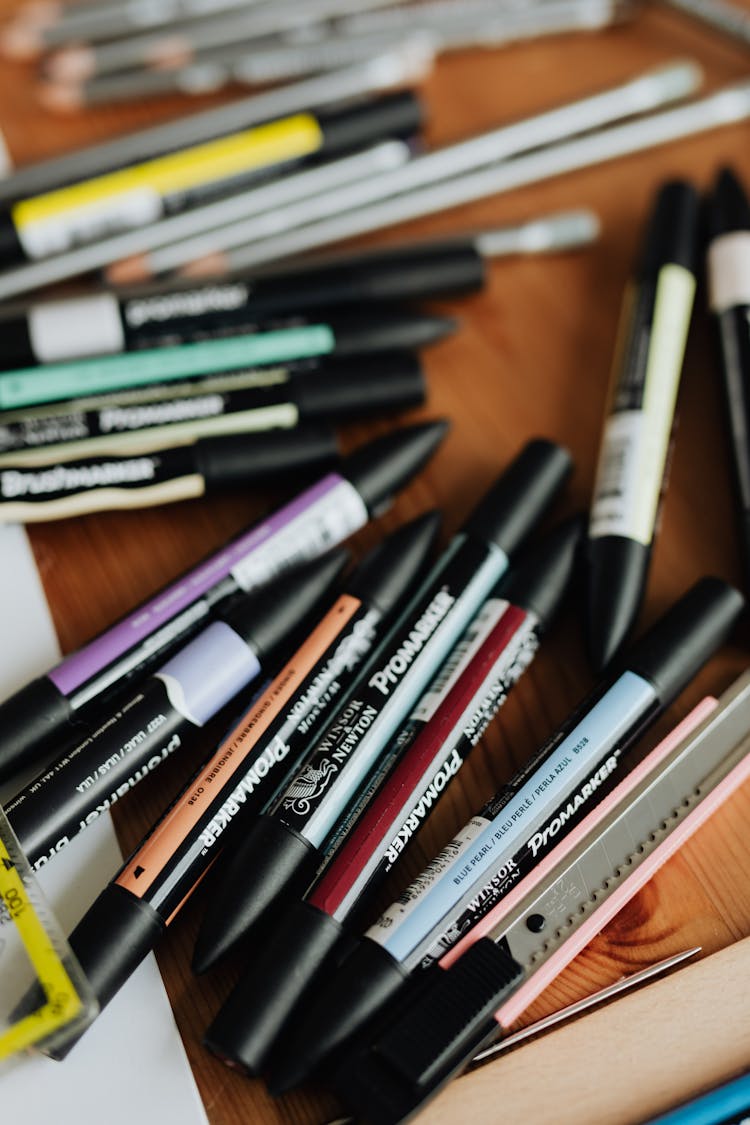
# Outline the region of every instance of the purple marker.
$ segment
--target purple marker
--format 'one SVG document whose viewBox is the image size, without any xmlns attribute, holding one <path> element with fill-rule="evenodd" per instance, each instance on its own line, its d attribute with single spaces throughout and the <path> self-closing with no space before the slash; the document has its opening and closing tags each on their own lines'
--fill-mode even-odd
<svg viewBox="0 0 750 1125">
<path fill-rule="evenodd" d="M 396 493 L 425 465 L 447 433 L 447 422 L 437 421 L 400 429 L 363 446 L 343 460 L 340 470 L 327 475 L 259 524 L 255 525 L 52 669 L 0 705 L 0 783 L 54 746 L 58 751 L 89 732 L 81 721 L 89 710 L 118 695 L 137 678 L 142 678 L 206 624 L 232 594 L 258 588 L 299 562 L 315 558 L 363 527 L 373 513 L 382 511 Z"/>
</svg>

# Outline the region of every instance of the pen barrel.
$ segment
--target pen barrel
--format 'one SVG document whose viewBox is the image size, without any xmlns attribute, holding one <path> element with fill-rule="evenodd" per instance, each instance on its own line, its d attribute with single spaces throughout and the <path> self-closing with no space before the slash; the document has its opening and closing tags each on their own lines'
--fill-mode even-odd
<svg viewBox="0 0 750 1125">
<path fill-rule="evenodd" d="M 335 435 L 326 425 L 310 425 L 298 427 L 289 434 L 280 435 L 275 432 L 240 435 L 225 435 L 220 438 L 201 439 L 194 447 L 196 469 L 205 480 L 207 489 L 240 486 L 265 477 L 284 476 L 307 467 L 323 467 L 334 462 L 339 454 Z"/>
</svg>

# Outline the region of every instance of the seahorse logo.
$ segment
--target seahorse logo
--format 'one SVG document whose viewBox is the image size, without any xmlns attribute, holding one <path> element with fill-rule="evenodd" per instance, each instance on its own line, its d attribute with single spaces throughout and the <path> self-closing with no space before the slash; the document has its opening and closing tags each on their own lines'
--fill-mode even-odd
<svg viewBox="0 0 750 1125">
<path fill-rule="evenodd" d="M 330 759 L 324 759 L 319 767 L 310 764 L 299 774 L 289 787 L 283 803 L 283 808 L 291 811 L 300 816 L 306 816 L 310 811 L 313 801 L 325 791 L 332 777 L 337 771 L 337 765 Z"/>
</svg>

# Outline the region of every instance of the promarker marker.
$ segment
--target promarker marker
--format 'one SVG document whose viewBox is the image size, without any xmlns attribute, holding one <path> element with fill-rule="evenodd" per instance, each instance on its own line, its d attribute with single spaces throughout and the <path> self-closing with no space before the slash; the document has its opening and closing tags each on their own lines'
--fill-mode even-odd
<svg viewBox="0 0 750 1125">
<path fill-rule="evenodd" d="M 34 197 L 18 200 L 0 214 L 0 259 L 8 264 L 34 261 L 61 253 L 111 234 L 156 222 L 163 217 L 195 205 L 215 194 L 246 187 L 264 173 L 287 169 L 312 156 L 325 158 L 387 136 L 411 135 L 420 128 L 422 115 L 418 97 L 409 91 L 386 95 L 352 107 L 296 115 L 234 133 Z"/>
<path fill-rule="evenodd" d="M 508 566 L 509 555 L 521 545 L 564 482 L 572 467 L 568 452 L 551 442 L 539 440 L 528 443 L 486 494 L 453 539 L 417 593 L 362 670 L 355 690 L 319 737 L 305 766 L 278 800 L 277 807 L 254 825 L 232 860 L 234 895 L 222 897 L 227 911 L 217 927 L 223 947 L 231 946 L 288 897 L 305 892 L 341 828 L 386 756 L 393 739 Z"/>
<path fill-rule="evenodd" d="M 639 267 L 633 285 L 626 289 L 592 504 L 589 532 L 588 647 L 597 672 L 604 668 L 620 648 L 634 623 L 643 596 L 667 467 L 669 444 L 696 286 L 699 197 L 691 184 L 674 180 L 661 187 L 652 208 Z"/>
<path fill-rule="evenodd" d="M 298 574 L 283 575 L 267 588 L 240 597 L 155 673 L 113 714 L 99 713 L 100 724 L 80 744 L 47 767 L 6 804 L 6 813 L 27 857 L 37 870 L 176 751 L 183 752 L 199 742 L 201 729 L 264 672 L 279 666 L 279 653 L 291 651 L 317 613 L 318 618 L 349 556 L 343 547 L 325 557 L 307 562 Z"/>
<path fill-rule="evenodd" d="M 573 959 L 750 776 L 750 710 L 746 672 L 720 699 L 698 726 L 678 741 L 668 738 L 589 816 L 571 840 L 556 848 L 542 878 L 533 881 L 510 910 L 486 928 L 484 935 L 443 972 L 435 971 L 409 1006 L 367 1036 L 366 1046 L 346 1051 L 338 1061 L 334 1084 L 358 1119 L 374 1125 L 392 1125 L 410 1118 L 481 1049 L 502 1035 Z"/>
<path fill-rule="evenodd" d="M 440 800 L 511 689 L 535 655 L 540 636 L 560 602 L 569 582 L 584 526 L 578 518 L 556 529 L 541 545 L 528 551 L 481 609 L 447 663 L 448 677 L 423 696 L 405 731 L 416 724 L 415 740 L 339 849 L 318 876 L 303 900 L 293 904 L 269 936 L 212 1024 L 203 1040 L 215 1054 L 252 1074 L 263 1070 L 277 1048 L 283 1053 L 284 1028 L 294 1028 L 294 1016 L 310 990 L 388 875 Z M 219 891 L 211 900 L 207 918 L 223 913 Z M 200 933 L 196 950 L 203 949 Z"/>
<path fill-rule="evenodd" d="M 373 309 L 365 314 L 331 315 L 322 321 L 299 322 L 234 337 L 224 337 L 184 344 L 0 372 L 0 409 L 9 410 L 31 407 L 114 391 L 168 384 L 181 380 L 305 359 L 422 347 L 438 341 L 455 330 L 456 324 L 452 318 L 422 312 Z"/>
<path fill-rule="evenodd" d="M 438 421 L 398 430 L 365 445 L 342 460 L 339 470 L 321 478 L 283 507 L 236 538 L 63 661 L 0 705 L 0 780 L 5 780 L 34 760 L 49 746 L 68 746 L 77 741 L 76 724 L 89 705 L 100 706 L 105 699 L 125 690 L 133 676 L 144 676 L 205 624 L 208 616 L 234 594 L 267 584 L 275 575 L 308 558 L 315 558 L 365 525 L 373 513 L 384 511 L 393 496 L 425 465 L 446 435 L 447 423 Z"/>
<path fill-rule="evenodd" d="M 725 168 L 720 173 L 709 201 L 708 216 L 711 238 L 708 249 L 709 304 L 717 324 L 726 408 L 732 452 L 741 546 L 746 588 L 750 589 L 750 237 L 750 202 L 740 182 L 730 169 Z"/>
<path fill-rule="evenodd" d="M 532 253 L 545 248 L 539 224 L 559 217 L 549 216 L 516 226 L 485 230 L 471 236 L 404 244 L 395 247 L 343 255 L 267 275 L 240 277 L 190 285 L 172 283 L 130 294 L 111 292 L 36 302 L 22 312 L 2 318 L 3 345 L 0 367 L 8 368 L 185 343 L 214 334 L 246 332 L 260 321 L 326 307 L 457 295 L 478 291 L 485 284 L 488 260 L 512 254 Z"/>
<path fill-rule="evenodd" d="M 198 498 L 217 489 L 239 487 L 307 469 L 318 469 L 337 461 L 338 449 L 334 431 L 323 425 L 306 425 L 287 432 L 234 434 L 172 445 L 154 453 L 125 453 L 47 463 L 39 467 L 5 462 L 0 467 L 0 522 L 35 522 L 62 519 L 99 511 L 133 509 Z"/>
<path fill-rule="evenodd" d="M 422 574 L 440 522 L 433 512 L 399 529 L 365 559 L 340 598 L 173 803 L 76 927 L 71 941 L 102 1009 L 152 948 L 224 846 L 230 848 L 249 818 L 261 810 L 287 782 L 331 713 L 352 688 L 360 666 L 406 594 Z"/>
<path fill-rule="evenodd" d="M 277 429 L 292 430 L 302 422 L 348 420 L 422 405 L 426 395 L 425 374 L 417 356 L 407 352 L 389 352 L 379 356 L 304 362 L 279 368 L 253 369 L 170 386 L 168 392 L 160 387 L 77 400 L 74 410 L 63 404 L 4 414 L 0 427 L 0 463 L 35 466 L 89 456 L 131 453 L 148 454 L 181 443 L 213 435 L 262 433 Z"/>
<path fill-rule="evenodd" d="M 537 865 L 551 849 L 581 821 L 593 803 L 598 803 L 613 785 L 626 753 L 725 639 L 744 606 L 741 594 L 718 579 L 704 579 L 691 588 L 641 639 L 521 771 L 467 825 L 392 906 L 386 910 L 344 962 L 326 990 L 326 999 L 300 1023 L 288 1048 L 298 1053 L 280 1061 L 273 1080 L 276 1091 L 296 1083 L 327 1059 L 351 1035 L 395 999 L 413 973 L 422 973 L 473 927 Z"/>
</svg>

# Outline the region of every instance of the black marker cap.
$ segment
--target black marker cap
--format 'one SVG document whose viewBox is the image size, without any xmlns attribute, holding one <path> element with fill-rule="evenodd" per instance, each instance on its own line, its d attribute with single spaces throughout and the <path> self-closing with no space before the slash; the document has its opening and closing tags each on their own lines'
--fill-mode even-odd
<svg viewBox="0 0 750 1125">
<path fill-rule="evenodd" d="M 698 193 L 692 184 L 685 181 L 676 180 L 665 183 L 658 192 L 649 218 L 638 276 L 642 279 L 654 277 L 665 264 L 674 264 L 682 266 L 694 274 L 697 272 L 700 201 Z"/>
<path fill-rule="evenodd" d="M 360 417 L 422 405 L 426 396 L 426 382 L 423 369 L 418 357 L 408 352 L 398 351 L 375 356 L 361 356 L 342 361 L 335 357 L 313 374 L 303 372 L 295 381 L 294 398 L 303 418 L 336 420 Z"/>
<path fill-rule="evenodd" d="M 442 520 L 441 513 L 436 510 L 431 510 L 396 529 L 367 554 L 359 564 L 346 585 L 347 592 L 363 601 L 366 605 L 377 607 L 384 616 L 393 611 L 421 574 L 437 539 Z"/>
<path fill-rule="evenodd" d="M 527 444 L 499 477 L 463 525 L 463 531 L 485 542 L 493 542 L 508 555 L 514 552 L 540 519 L 571 472 L 572 460 L 567 450 L 546 439 L 536 439 Z"/>
<path fill-rule="evenodd" d="M 110 883 L 101 893 L 76 927 L 69 939 L 69 944 L 102 1009 L 107 1005 L 145 957 L 152 951 L 165 929 L 165 925 L 151 907 L 115 883 Z M 51 1054 L 56 1059 L 64 1059 L 75 1044 L 76 1040 Z"/>
<path fill-rule="evenodd" d="M 388 137 L 408 137 L 422 129 L 424 115 L 422 103 L 415 92 L 403 91 L 368 99 L 340 110 L 321 110 L 317 115 L 324 137 L 323 151 L 351 149 L 365 146 L 372 141 Z"/>
<path fill-rule="evenodd" d="M 281 477 L 302 469 L 330 465 L 337 461 L 339 454 L 335 433 L 323 425 L 298 426 L 290 432 L 277 432 L 227 435 L 200 439 L 191 447 L 196 471 L 204 477 L 207 489 L 238 486 L 271 477 Z"/>
<path fill-rule="evenodd" d="M 348 1051 L 338 1060 L 332 1083 L 349 1109 L 372 1125 L 394 1125 L 410 1117 L 440 1090 L 487 1043 L 496 1037 L 499 1028 L 492 1015 L 523 978 L 522 967 L 487 938 L 475 944 L 448 972 L 438 970 L 430 974 L 429 986 L 422 988 L 411 1004 L 404 1008 L 371 1038 L 367 1046 Z"/>
<path fill-rule="evenodd" d="M 0 784 L 8 781 L 21 770 L 39 760 L 45 750 L 58 748 L 62 742 L 67 747 L 75 738 L 77 729 L 73 719 L 73 710 L 68 700 L 47 676 L 42 676 L 29 683 L 0 705 Z"/>
<path fill-rule="evenodd" d="M 208 970 L 229 952 L 257 932 L 259 925 L 266 926 L 279 909 L 302 897 L 315 875 L 320 861 L 320 851 L 298 833 L 269 814 L 256 819 L 233 854 L 221 866 L 218 887 L 196 942 L 192 963 L 193 971 L 199 974 Z M 246 893 L 247 871 L 252 871 L 252 895 Z"/>
<path fill-rule="evenodd" d="M 500 588 L 501 595 L 513 604 L 534 613 L 539 620 L 542 629 L 546 628 L 557 609 L 571 581 L 585 536 L 586 522 L 584 515 L 576 515 L 559 524 L 538 543 L 524 551 L 520 556 Z"/>
<path fill-rule="evenodd" d="M 724 581 L 714 577 L 705 577 L 693 586 L 633 645 L 622 663 L 624 667 L 644 677 L 656 687 L 661 704 L 666 705 L 680 692 L 728 636 L 746 604 L 742 594 Z"/>
<path fill-rule="evenodd" d="M 457 331 L 458 323 L 455 318 L 416 310 L 370 306 L 363 313 L 350 311 L 341 316 L 332 315 L 324 317 L 335 336 L 335 354 L 342 356 L 361 353 L 390 351 L 400 349 L 417 349 L 434 344 Z"/>
<path fill-rule="evenodd" d="M 241 978 L 206 1033 L 203 1042 L 215 1054 L 252 1075 L 259 1075 L 266 1066 L 274 1046 L 289 1020 L 329 961 L 341 938 L 341 926 L 331 916 L 303 901 L 293 903 L 267 938 L 260 953 L 253 960 L 250 970 Z"/>
<path fill-rule="evenodd" d="M 709 238 L 712 240 L 726 234 L 750 230 L 750 202 L 741 182 L 732 169 L 724 166 L 719 173 L 712 193 L 709 199 L 708 214 Z"/>
<path fill-rule="evenodd" d="M 391 500 L 428 462 L 447 434 L 450 424 L 447 420 L 441 419 L 392 431 L 357 449 L 343 460 L 340 471 L 354 486 L 371 514 L 378 514 Z"/>
<path fill-rule="evenodd" d="M 393 1002 L 407 985 L 409 978 L 395 959 L 380 945 L 368 939 L 362 939 L 342 962 L 317 1002 L 301 1015 L 291 1035 L 285 1039 L 283 1055 L 274 1058 L 268 1081 L 269 1087 L 274 1094 L 283 1093 L 297 1086 L 322 1069 L 327 1071 L 335 1064 L 343 1047 L 355 1036 L 360 1037 L 367 1025 Z"/>
<path fill-rule="evenodd" d="M 220 616 L 248 645 L 263 665 L 272 659 L 281 647 L 287 647 L 293 639 L 303 632 L 311 617 L 322 610 L 331 593 L 332 589 L 351 557 L 347 549 L 337 549 L 319 558 L 312 560 L 281 576 L 268 585 L 236 599 Z"/>
</svg>

